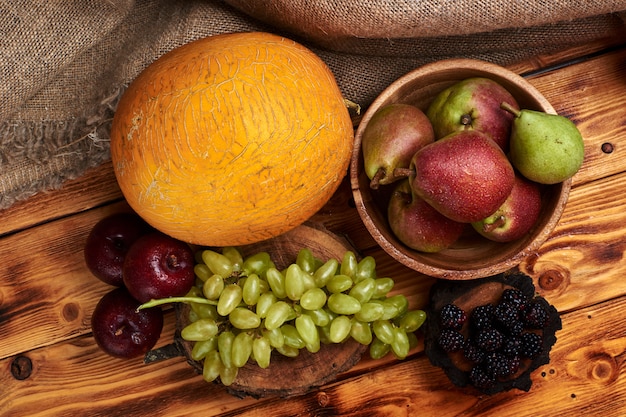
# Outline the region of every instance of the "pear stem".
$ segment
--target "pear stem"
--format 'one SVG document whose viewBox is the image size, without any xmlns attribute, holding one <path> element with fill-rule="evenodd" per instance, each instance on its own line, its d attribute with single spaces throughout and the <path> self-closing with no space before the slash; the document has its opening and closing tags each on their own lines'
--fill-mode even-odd
<svg viewBox="0 0 626 417">
<path fill-rule="evenodd" d="M 401 179 L 402 178 L 407 178 L 416 172 L 412 169 L 408 168 L 395 168 L 393 172 L 393 178 L 397 180 Z"/>
<path fill-rule="evenodd" d="M 520 111 L 513 107 L 513 106 L 506 102 L 502 102 L 500 106 L 503 110 L 507 111 L 515 116 L 516 118 L 520 116 Z"/>
<path fill-rule="evenodd" d="M 483 231 L 488 233 L 504 225 L 506 220 L 505 218 L 506 217 L 501 215 L 496 218 L 494 222 L 490 223 L 484 223 L 483 226 Z"/>
<path fill-rule="evenodd" d="M 380 182 L 381 179 L 385 177 L 386 173 L 385 169 L 381 167 L 376 172 L 372 178 L 370 182 L 370 188 L 375 190 L 379 188 Z"/>
</svg>

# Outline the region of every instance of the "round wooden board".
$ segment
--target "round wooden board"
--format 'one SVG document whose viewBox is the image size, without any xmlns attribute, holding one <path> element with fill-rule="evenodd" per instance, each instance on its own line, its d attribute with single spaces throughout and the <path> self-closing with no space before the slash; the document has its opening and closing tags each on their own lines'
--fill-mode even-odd
<svg viewBox="0 0 626 417">
<path fill-rule="evenodd" d="M 335 379 L 338 374 L 349 369 L 359 361 L 367 347 L 351 339 L 343 343 L 323 345 L 317 353 L 311 353 L 303 348 L 297 358 L 289 358 L 273 351 L 269 368 L 263 369 L 251 362 L 239 370 L 237 377 L 227 389 L 232 394 L 239 397 L 251 396 L 256 398 L 272 396 L 289 397 L 303 394 Z M 294 262 L 299 251 L 304 248 L 309 248 L 317 258 L 324 260 L 334 258 L 341 262 L 344 254 L 347 250 L 355 251 L 348 241 L 324 229 L 309 225 L 302 225 L 284 234 L 272 239 L 238 248 L 244 256 L 263 251 L 268 252 L 279 269 L 283 268 Z M 187 321 L 189 306 L 185 304 L 177 304 L 177 334 L 189 362 L 198 372 L 202 372 L 202 364 L 190 358 L 191 343 L 181 340 L 178 335 Z"/>
</svg>

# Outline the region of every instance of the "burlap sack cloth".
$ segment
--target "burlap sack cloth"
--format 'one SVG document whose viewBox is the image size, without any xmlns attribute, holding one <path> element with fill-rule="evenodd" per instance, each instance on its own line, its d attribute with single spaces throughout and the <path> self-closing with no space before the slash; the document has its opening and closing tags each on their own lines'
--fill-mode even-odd
<svg viewBox="0 0 626 417">
<path fill-rule="evenodd" d="M 622 11 L 626 10 L 626 0 L 518 0 L 505 1 L 491 0 L 368 0 L 361 2 L 350 0 L 229 0 L 173 0 L 0 0 L 0 210 L 38 192 L 60 187 L 64 181 L 78 176 L 109 159 L 108 131 L 117 101 L 127 85 L 143 68 L 165 52 L 197 38 L 225 32 L 263 30 L 285 35 L 310 47 L 324 59 L 334 72 L 345 96 L 365 106 L 393 80 L 426 62 L 452 57 L 473 57 L 505 65 L 533 55 L 605 38 L 619 44 L 626 40 Z"/>
</svg>

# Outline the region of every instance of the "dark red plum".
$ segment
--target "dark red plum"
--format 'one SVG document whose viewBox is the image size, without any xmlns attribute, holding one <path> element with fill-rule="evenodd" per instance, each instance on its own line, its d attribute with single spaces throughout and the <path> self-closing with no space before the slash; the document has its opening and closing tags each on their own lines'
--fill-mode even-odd
<svg viewBox="0 0 626 417">
<path fill-rule="evenodd" d="M 91 230 L 86 240 L 84 251 L 84 257 L 86 265 L 93 275 L 105 283 L 115 286 L 123 286 L 122 268 L 125 257 L 131 245 L 141 236 L 152 230 L 150 226 L 139 216 L 135 213 L 129 212 L 119 212 L 106 217 L 97 222 Z"/>
<path fill-rule="evenodd" d="M 155 299 L 185 295 L 195 282 L 194 265 L 194 253 L 189 245 L 181 241 L 159 232 L 154 232 L 138 238 L 128 252 L 123 267 L 123 278 L 125 286 L 133 297 L 142 303 Z"/>
<path fill-rule="evenodd" d="M 164 322 L 162 308 L 152 308 L 137 310 L 140 304 L 124 287 L 114 289 L 103 296 L 94 309 L 91 320 L 93 336 L 98 346 L 109 355 L 120 358 L 133 358 L 144 354 L 154 347 L 160 336 Z"/>
</svg>

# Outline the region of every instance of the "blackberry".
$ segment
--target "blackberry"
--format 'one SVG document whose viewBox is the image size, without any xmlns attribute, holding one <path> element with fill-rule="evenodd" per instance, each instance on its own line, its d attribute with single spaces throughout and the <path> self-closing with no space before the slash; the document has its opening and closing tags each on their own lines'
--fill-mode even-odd
<svg viewBox="0 0 626 417">
<path fill-rule="evenodd" d="M 535 333 L 529 332 L 524 332 L 521 336 L 521 341 L 520 354 L 522 357 L 533 358 L 537 357 L 542 351 L 543 347 L 542 346 L 543 342 L 541 336 Z"/>
<path fill-rule="evenodd" d="M 519 317 L 519 313 L 518 306 L 511 302 L 500 302 L 495 308 L 493 314 L 495 322 L 499 325 L 499 327 L 509 333 L 509 329 L 514 329 L 516 325 L 520 322 Z"/>
<path fill-rule="evenodd" d="M 505 377 L 511 374 L 511 367 L 510 360 L 504 354 L 497 352 L 490 352 L 485 358 L 482 364 L 487 372 L 496 377 Z"/>
<path fill-rule="evenodd" d="M 440 323 L 443 328 L 456 330 L 460 330 L 467 319 L 467 316 L 464 310 L 454 304 L 448 304 L 443 306 L 440 312 Z"/>
<path fill-rule="evenodd" d="M 512 327 L 507 329 L 507 332 L 510 337 L 518 337 L 524 330 L 524 322 L 521 320 L 517 320 Z"/>
<path fill-rule="evenodd" d="M 528 306 L 523 316 L 523 320 L 526 327 L 532 329 L 543 329 L 548 323 L 549 318 L 549 314 L 544 305 L 539 302 L 531 302 Z"/>
<path fill-rule="evenodd" d="M 521 350 L 522 344 L 521 338 L 517 337 L 508 337 L 504 342 L 502 346 L 500 351 L 506 356 L 511 358 L 515 357 L 519 355 Z"/>
<path fill-rule="evenodd" d="M 517 307 L 518 311 L 522 311 L 526 309 L 527 303 L 527 298 L 521 290 L 513 288 L 508 288 L 503 291 L 502 295 L 501 302 L 511 303 Z"/>
<path fill-rule="evenodd" d="M 439 345 L 444 351 L 448 352 L 452 352 L 460 350 L 463 348 L 465 340 L 463 335 L 456 330 L 448 329 L 443 329 L 440 334 L 438 341 Z"/>
<path fill-rule="evenodd" d="M 477 346 L 471 339 L 467 339 L 464 344 L 463 351 L 464 357 L 468 360 L 474 363 L 481 363 L 484 358 L 485 352 Z"/>
<path fill-rule="evenodd" d="M 494 328 L 488 328 L 479 331 L 476 336 L 476 343 L 477 347 L 478 347 L 486 352 L 492 352 L 497 350 L 503 345 L 504 337 L 501 332 Z"/>
<path fill-rule="evenodd" d="M 516 357 L 509 358 L 510 373 L 511 375 L 516 373 L 520 369 L 521 363 L 521 358 L 518 356 L 514 356 Z"/>
<path fill-rule="evenodd" d="M 487 389 L 493 386 L 495 382 L 495 377 L 478 364 L 470 370 L 469 375 L 469 379 L 471 384 L 477 388 L 482 390 Z"/>
<path fill-rule="evenodd" d="M 479 330 L 491 327 L 493 319 L 493 312 L 494 308 L 492 304 L 488 304 L 475 307 L 471 314 L 470 319 L 470 324 L 475 330 Z"/>
</svg>

